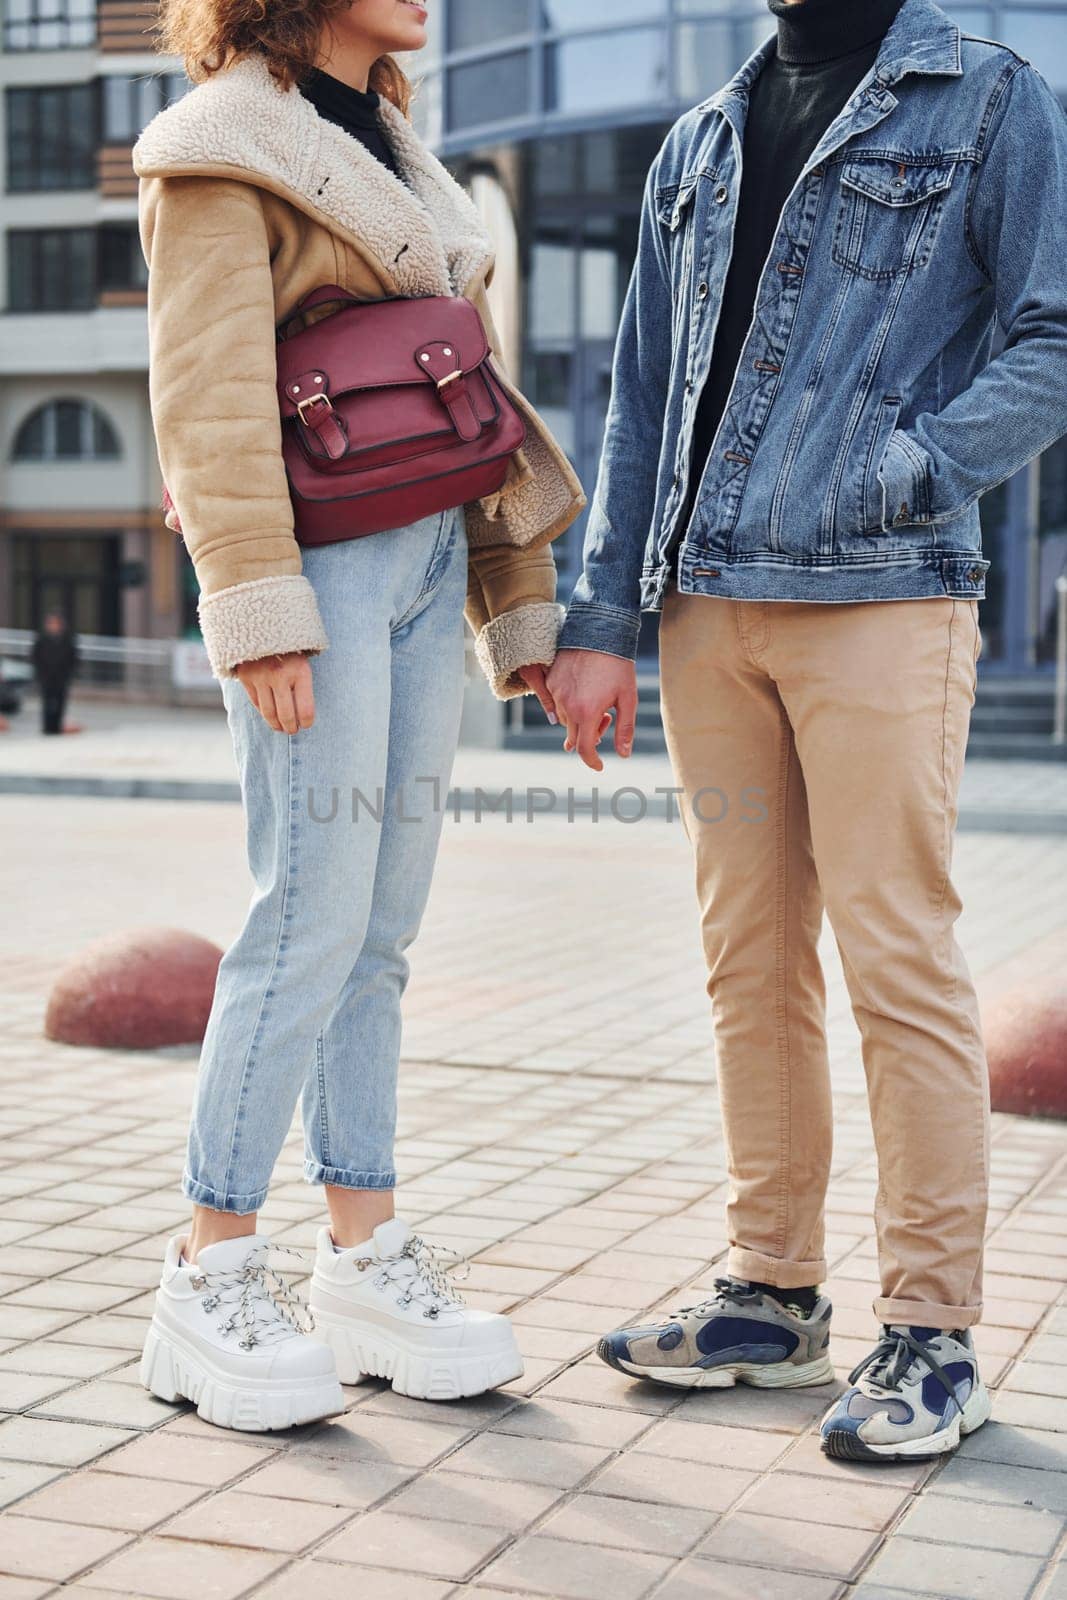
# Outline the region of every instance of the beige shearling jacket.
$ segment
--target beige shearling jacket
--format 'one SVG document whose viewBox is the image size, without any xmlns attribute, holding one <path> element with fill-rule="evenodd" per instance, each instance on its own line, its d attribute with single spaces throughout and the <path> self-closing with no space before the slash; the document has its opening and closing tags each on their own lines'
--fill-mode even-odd
<svg viewBox="0 0 1067 1600">
<path fill-rule="evenodd" d="M 276 383 L 275 331 L 306 293 L 332 282 L 367 301 L 397 295 L 464 294 L 480 311 L 502 383 L 527 423 L 526 444 L 512 457 L 503 489 L 465 507 L 470 554 L 467 611 L 482 668 L 500 699 L 525 692 L 517 667 L 552 661 L 561 616 L 550 544 L 580 513 L 586 498 L 564 452 L 504 371 L 485 291 L 493 270 L 494 250 L 471 200 L 422 142 L 407 119 L 383 96 L 380 114 L 406 185 L 346 132 L 323 118 L 297 88 L 282 90 L 259 55 L 243 58 L 152 118 L 134 146 L 141 242 L 149 270 L 150 400 L 160 463 L 201 588 L 199 618 L 215 676 L 226 678 L 241 661 L 296 650 L 317 653 L 328 645 L 312 587 L 302 573 L 283 461 Z"/>
</svg>

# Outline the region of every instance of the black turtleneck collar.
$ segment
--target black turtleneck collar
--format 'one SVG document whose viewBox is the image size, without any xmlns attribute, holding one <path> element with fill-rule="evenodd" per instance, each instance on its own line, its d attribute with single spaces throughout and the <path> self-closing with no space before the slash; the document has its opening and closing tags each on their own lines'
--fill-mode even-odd
<svg viewBox="0 0 1067 1600">
<path fill-rule="evenodd" d="M 317 68 L 313 68 L 310 73 L 299 85 L 301 91 L 320 113 L 343 126 L 375 129 L 378 124 L 379 94 L 373 90 L 362 91 L 349 85 Z"/>
<path fill-rule="evenodd" d="M 844 56 L 882 38 L 904 0 L 767 0 L 768 7 L 777 20 L 777 57 L 785 64 L 814 64 Z"/>
</svg>

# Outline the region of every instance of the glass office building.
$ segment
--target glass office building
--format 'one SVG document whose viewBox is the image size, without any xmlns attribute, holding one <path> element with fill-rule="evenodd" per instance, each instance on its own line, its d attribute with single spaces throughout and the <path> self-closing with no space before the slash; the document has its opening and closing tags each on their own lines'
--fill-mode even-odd
<svg viewBox="0 0 1067 1600">
<path fill-rule="evenodd" d="M 416 110 L 421 130 L 484 207 L 499 248 L 495 305 L 507 357 L 532 399 L 570 453 L 588 493 L 592 493 L 609 390 L 613 339 L 634 255 L 643 178 L 668 127 L 680 113 L 714 91 L 775 26 L 762 0 L 473 0 L 443 0 L 433 8 L 431 46 L 411 64 L 421 83 Z M 983 500 L 986 545 L 993 562 L 983 614 L 984 672 L 1047 673 L 1054 647 L 1054 579 L 1067 565 L 1067 443 L 1062 443 Z M 1005 42 L 1035 63 L 1067 104 L 1067 3 L 945 5 L 966 31 Z M 565 594 L 578 569 L 584 518 L 556 546 Z M 654 646 L 654 624 L 647 618 L 641 639 L 646 652 Z"/>
</svg>

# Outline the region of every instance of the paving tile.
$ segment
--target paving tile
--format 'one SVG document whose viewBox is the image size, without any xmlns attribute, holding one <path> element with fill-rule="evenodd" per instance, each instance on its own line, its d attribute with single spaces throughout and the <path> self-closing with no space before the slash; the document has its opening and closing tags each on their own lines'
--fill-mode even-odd
<svg viewBox="0 0 1067 1600">
<path fill-rule="evenodd" d="M 7 1513 L 0 1520 L 0 1570 L 15 1576 L 63 1582 L 111 1555 L 128 1541 L 128 1535 L 113 1530 L 96 1528 L 82 1524 L 63 1524 Z"/>
<path fill-rule="evenodd" d="M 136 1439 L 107 1458 L 105 1470 L 108 1472 L 218 1488 L 263 1462 L 266 1454 L 258 1447 L 234 1443 L 229 1440 L 191 1439 L 162 1430 Z M 74 1425 L 49 1424 L 54 1427 Z"/>
<path fill-rule="evenodd" d="M 74 1422 L 54 1421 L 17 1414 L 0 1423 L 0 1459 L 73 1467 L 82 1465 L 108 1452 L 131 1437 L 127 1430 Z"/>
<path fill-rule="evenodd" d="M 436 1469 L 419 1477 L 390 1500 L 388 1511 L 405 1516 L 418 1516 L 520 1532 L 548 1510 L 564 1491 L 552 1486 L 522 1482 L 509 1482 Z"/>
<path fill-rule="evenodd" d="M 525 1538 L 494 1561 L 482 1576 L 487 1584 L 567 1600 L 603 1600 L 610 1595 L 613 1600 L 640 1600 L 670 1568 L 670 1560 L 636 1551 L 619 1552 L 592 1545 L 556 1539 L 540 1533 Z"/>
<path fill-rule="evenodd" d="M 1027 1359 L 1016 1364 L 1007 1378 L 1004 1388 L 1041 1396 L 1067 1397 L 1067 1366 L 1060 1364 Z"/>
<path fill-rule="evenodd" d="M 48 1397 L 56 1395 L 71 1386 L 68 1379 L 45 1375 L 11 1372 L 0 1374 L 0 1411 L 18 1412 L 31 1408 Z"/>
<path fill-rule="evenodd" d="M 548 1537 L 603 1546 L 613 1549 L 643 1551 L 657 1555 L 679 1557 L 688 1553 L 710 1530 L 716 1520 L 716 1513 L 674 1505 L 646 1503 L 620 1499 L 585 1491 L 571 1499 L 547 1520 L 541 1531 Z"/>
<path fill-rule="evenodd" d="M 1057 1433 L 992 1420 L 962 1441 L 953 1459 L 979 1459 L 1054 1471 L 1067 1471 L 1067 1439 Z"/>
<path fill-rule="evenodd" d="M 852 1527 L 829 1527 L 781 1517 L 755 1516 L 735 1510 L 720 1522 L 695 1553 L 699 1556 L 706 1555 L 724 1563 L 757 1559 L 761 1565 L 846 1579 L 857 1576 L 877 1546 L 881 1534 Z"/>
<path fill-rule="evenodd" d="M 1052 1570 L 1048 1587 L 1042 1592 L 1042 1600 L 1067 1600 L 1067 1560 L 1061 1560 Z"/>
<path fill-rule="evenodd" d="M 723 1426 L 710 1423 L 692 1423 L 682 1418 L 671 1416 L 658 1421 L 635 1441 L 633 1448 L 636 1453 L 654 1455 L 681 1462 L 695 1462 L 759 1472 L 769 1467 L 789 1448 L 792 1441 L 787 1435 L 748 1428 Z"/>
<path fill-rule="evenodd" d="M 0 1384 L 5 1373 L 30 1373 L 74 1379 L 91 1377 L 114 1368 L 128 1358 L 120 1351 L 95 1347 L 56 1344 L 49 1341 L 39 1341 L 33 1344 L 21 1345 L 0 1355 Z"/>
<path fill-rule="evenodd" d="M 297 1508 L 292 1500 L 260 1495 L 240 1494 L 227 1490 L 194 1507 L 168 1524 L 165 1531 L 168 1538 L 247 1547 L 260 1550 L 297 1553 L 338 1527 L 352 1515 L 348 1507 L 324 1506 L 301 1502 Z"/>
<path fill-rule="evenodd" d="M 956 1545 L 940 1545 L 897 1535 L 889 1540 L 866 1574 L 875 1585 L 937 1595 L 942 1600 L 1027 1600 L 1043 1563 L 1036 1558 Z"/>
<path fill-rule="evenodd" d="M 266 1585 L 255 1591 L 256 1600 L 307 1600 L 315 1594 L 357 1596 L 364 1600 L 442 1600 L 457 1593 L 451 1582 L 389 1572 L 384 1569 L 350 1565 L 310 1559 L 296 1563 Z"/>
<path fill-rule="evenodd" d="M 573 1487 L 611 1457 L 612 1452 L 601 1447 L 522 1437 L 491 1432 L 478 1436 L 447 1457 L 440 1467 L 442 1471 L 531 1483 L 560 1488 Z"/>
<path fill-rule="evenodd" d="M 654 1457 L 633 1454 L 614 1461 L 588 1486 L 595 1493 L 616 1496 L 624 1499 L 662 1504 L 675 1504 L 699 1510 L 724 1512 L 754 1483 L 755 1474 L 730 1468 L 693 1463 L 676 1473 L 664 1472 Z"/>
<path fill-rule="evenodd" d="M 636 1381 L 610 1368 L 595 1358 L 577 1363 L 550 1381 L 539 1393 L 539 1399 L 568 1400 L 585 1404 L 609 1406 L 654 1416 L 661 1415 L 678 1407 L 684 1396 L 666 1386 L 643 1381 Z"/>
<path fill-rule="evenodd" d="M 0 1600 L 41 1600 L 41 1597 L 54 1593 L 54 1587 L 51 1580 L 28 1579 L 11 1576 L 0 1573 Z M 72 1589 L 65 1593 L 74 1593 Z"/>
<path fill-rule="evenodd" d="M 275 1497 L 281 1499 L 357 1509 L 364 1509 L 411 1480 L 416 1469 L 377 1462 L 365 1462 L 307 1455 L 298 1457 L 290 1450 L 234 1485 L 234 1493 Z"/>
<path fill-rule="evenodd" d="M 352 1561 L 364 1566 L 376 1566 L 445 1579 L 462 1580 L 478 1569 L 508 1537 L 504 1529 L 446 1520 L 398 1516 L 390 1508 L 366 1513 L 357 1523 L 326 1542 L 318 1553 L 331 1561 Z"/>
<path fill-rule="evenodd" d="M 979 1511 L 974 1501 L 943 1495 L 922 1498 L 907 1514 L 900 1525 L 900 1534 L 905 1537 L 1032 1555 L 1049 1556 L 1064 1532 L 1065 1520 L 1062 1514 L 1043 1509 L 1012 1505 L 982 1504 Z"/>
<path fill-rule="evenodd" d="M 497 1432 L 621 1449 L 647 1431 L 652 1421 L 647 1414 L 622 1411 L 611 1408 L 542 1399 L 541 1395 L 511 1410 L 495 1424 L 493 1431 Z"/>
<path fill-rule="evenodd" d="M 62 1469 L 58 1467 L 0 1460 L 0 1508 L 16 1505 L 40 1488 L 58 1477 Z"/>
<path fill-rule="evenodd" d="M 946 1495 L 985 1502 L 1036 1507 L 1067 1515 L 1067 1471 L 1058 1472 L 963 1457 L 956 1453 L 929 1483 L 925 1494 L 938 1498 Z"/>
<path fill-rule="evenodd" d="M 1008 1389 L 1000 1389 L 994 1399 L 994 1416 L 998 1422 L 1062 1434 L 1067 1433 L 1067 1398 L 1060 1398 Z"/>
<path fill-rule="evenodd" d="M 292 1456 L 388 1462 L 394 1465 L 424 1467 L 458 1445 L 471 1431 L 468 1427 L 372 1415 L 358 1409 L 327 1423 L 291 1447 Z"/>
<path fill-rule="evenodd" d="M 58 1396 L 34 1408 L 34 1415 L 103 1422 L 131 1428 L 151 1428 L 175 1415 L 176 1406 L 158 1400 L 140 1387 L 99 1379 L 77 1388 L 68 1389 Z"/>
<path fill-rule="evenodd" d="M 702 1558 L 682 1563 L 656 1592 L 656 1600 L 835 1600 L 844 1595 L 844 1587 L 838 1580 L 788 1571 L 779 1571 L 731 1562 L 727 1564 Z M 848 1590 L 850 1597 L 860 1592 Z"/>
<path fill-rule="evenodd" d="M 739 1508 L 743 1513 L 781 1518 L 832 1528 L 840 1527 L 877 1531 L 888 1529 L 908 1503 L 910 1495 L 907 1489 L 884 1486 L 878 1482 L 821 1478 L 779 1469 L 771 1472 L 746 1495 Z"/>
<path fill-rule="evenodd" d="M 131 1546 L 81 1579 L 86 1588 L 140 1596 L 145 1600 L 187 1600 L 192 1595 L 218 1600 L 232 1600 L 268 1577 L 286 1561 L 285 1556 L 218 1545 L 178 1542 L 159 1536 L 151 1536 Z"/>
<path fill-rule="evenodd" d="M 780 1463 L 789 1472 L 828 1478 L 842 1483 L 871 1482 L 871 1468 L 864 1465 L 836 1460 L 823 1453 L 817 1434 L 809 1433 L 794 1441 Z M 920 1461 L 915 1463 L 899 1462 L 878 1463 L 876 1482 L 880 1486 L 918 1488 L 935 1469 L 935 1463 Z"/>
<path fill-rule="evenodd" d="M 117 1475 L 101 1469 L 62 1476 L 13 1507 L 13 1515 L 25 1514 L 36 1518 L 83 1524 L 133 1533 L 143 1532 L 179 1512 L 203 1494 L 203 1488 L 149 1478 L 140 1479 Z"/>
</svg>

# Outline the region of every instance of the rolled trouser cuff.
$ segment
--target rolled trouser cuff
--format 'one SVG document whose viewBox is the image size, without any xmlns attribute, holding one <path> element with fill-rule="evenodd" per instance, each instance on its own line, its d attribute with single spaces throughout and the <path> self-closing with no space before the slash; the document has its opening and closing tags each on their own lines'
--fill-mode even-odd
<svg viewBox="0 0 1067 1600">
<path fill-rule="evenodd" d="M 396 1174 L 393 1170 L 377 1171 L 343 1169 L 306 1160 L 304 1167 L 304 1178 L 307 1183 L 359 1190 L 390 1190 L 396 1186 Z"/>
<path fill-rule="evenodd" d="M 727 1259 L 727 1270 L 730 1275 L 747 1281 L 768 1283 L 777 1288 L 786 1289 L 817 1286 L 825 1279 L 828 1269 L 826 1257 L 808 1260 L 789 1260 L 765 1255 L 760 1252 L 737 1246 L 731 1246 Z"/>
<path fill-rule="evenodd" d="M 977 1324 L 981 1319 L 983 1307 L 981 1302 L 970 1307 L 878 1296 L 873 1301 L 874 1314 L 880 1323 L 936 1328 L 945 1331 L 968 1328 Z"/>
<path fill-rule="evenodd" d="M 259 1211 L 266 1200 L 268 1191 L 266 1187 L 249 1194 L 226 1194 L 195 1179 L 186 1170 L 181 1183 L 182 1193 L 196 1205 L 209 1209 L 233 1214 L 246 1215 Z"/>
</svg>

